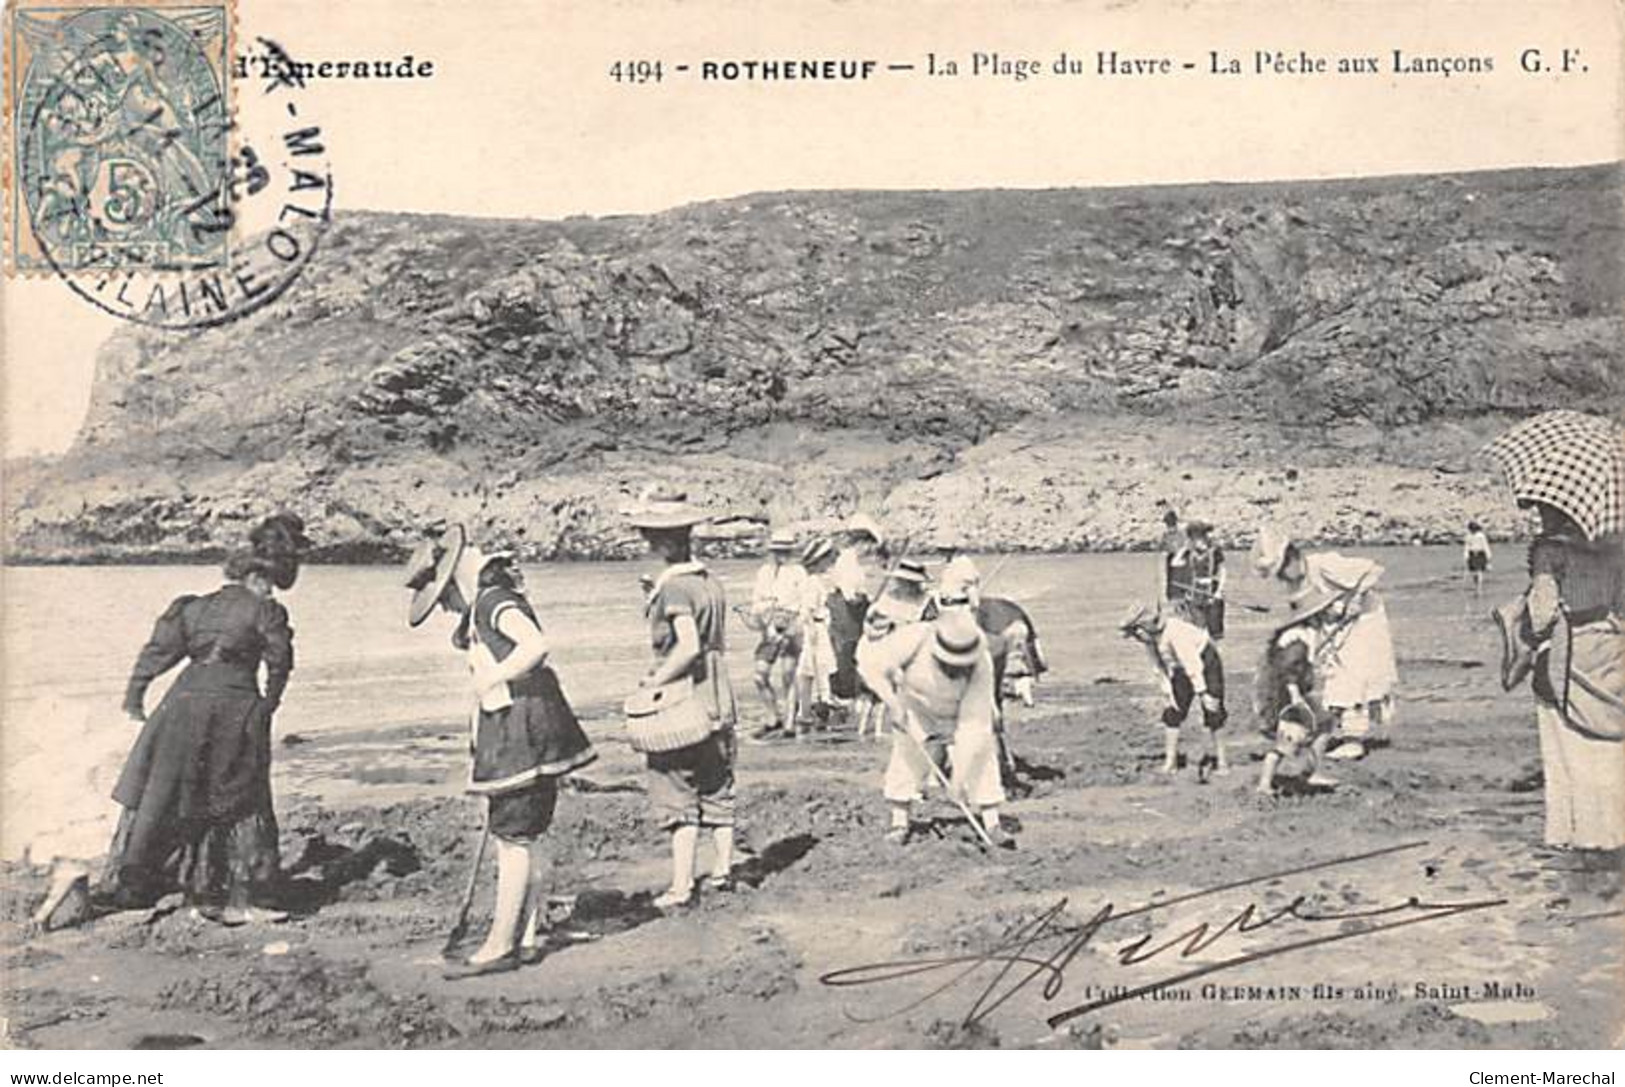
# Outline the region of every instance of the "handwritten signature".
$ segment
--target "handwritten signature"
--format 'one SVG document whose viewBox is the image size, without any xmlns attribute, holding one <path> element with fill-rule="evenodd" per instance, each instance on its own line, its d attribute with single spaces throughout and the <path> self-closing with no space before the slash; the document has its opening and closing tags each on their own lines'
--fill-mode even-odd
<svg viewBox="0 0 1625 1087">
<path fill-rule="evenodd" d="M 1066 897 L 1010 930 L 987 952 L 949 957 L 909 959 L 847 967 L 821 975 L 821 983 L 833 987 L 865 987 L 947 975 L 915 999 L 864 1021 L 877 1021 L 904 1014 L 991 970 L 965 1017 L 967 1028 L 981 1021 L 1040 979 L 1043 1001 L 1054 1001 L 1065 989 L 1067 968 L 1108 924 L 1223 893 L 1334 867 L 1348 866 L 1428 847 L 1428 841 L 1417 841 L 1346 856 L 1206 888 L 1168 899 L 1123 910 L 1107 902 L 1079 926 L 1062 924 L 1068 902 Z M 1387 905 L 1346 911 L 1311 909 L 1309 896 L 1300 895 L 1278 909 L 1266 910 L 1250 902 L 1215 927 L 1204 921 L 1164 939 L 1153 931 L 1123 944 L 1113 952 L 1121 966 L 1135 966 L 1175 952 L 1180 961 L 1214 948 L 1231 935 L 1254 933 L 1289 919 L 1310 924 L 1339 924 L 1338 931 L 1303 938 L 1193 966 L 1133 988 L 1112 988 L 1107 995 L 1065 1009 L 1046 1018 L 1051 1028 L 1120 1002 L 1136 999 L 1185 982 L 1316 947 L 1359 939 L 1385 932 L 1503 906 L 1505 898 L 1433 903 L 1413 895 Z M 1352 928 L 1345 926 L 1349 921 L 1375 922 Z"/>
</svg>

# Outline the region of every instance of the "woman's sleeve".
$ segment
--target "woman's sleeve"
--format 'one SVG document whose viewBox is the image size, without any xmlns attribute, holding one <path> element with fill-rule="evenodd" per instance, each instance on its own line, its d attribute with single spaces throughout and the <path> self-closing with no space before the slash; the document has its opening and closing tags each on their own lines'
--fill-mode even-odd
<svg viewBox="0 0 1625 1087">
<path fill-rule="evenodd" d="M 1526 598 L 1532 632 L 1538 637 L 1544 637 L 1558 616 L 1563 600 L 1562 586 L 1568 571 L 1568 551 L 1563 545 L 1554 541 L 1537 539 L 1530 546 L 1528 554 L 1530 585 Z"/>
<path fill-rule="evenodd" d="M 267 601 L 260 611 L 259 630 L 262 640 L 262 658 L 266 664 L 267 674 L 264 698 L 270 710 L 274 711 L 279 704 L 294 665 L 293 634 L 286 609 L 278 603 Z"/>
<path fill-rule="evenodd" d="M 144 702 L 146 691 L 155 679 L 178 664 L 187 654 L 186 637 L 182 615 L 185 608 L 196 597 L 188 595 L 175 599 L 156 621 L 152 634 L 139 654 L 128 683 L 124 703 L 125 712 L 139 717 L 144 711 Z"/>
</svg>

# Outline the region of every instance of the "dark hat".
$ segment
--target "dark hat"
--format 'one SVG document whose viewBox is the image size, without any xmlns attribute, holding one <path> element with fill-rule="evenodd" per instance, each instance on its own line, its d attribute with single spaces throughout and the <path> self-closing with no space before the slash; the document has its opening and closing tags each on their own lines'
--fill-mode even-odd
<svg viewBox="0 0 1625 1087">
<path fill-rule="evenodd" d="M 1185 528 L 1186 536 L 1210 535 L 1214 527 L 1209 521 L 1194 519 L 1187 522 Z"/>
<path fill-rule="evenodd" d="M 281 511 L 263 519 L 250 533 L 250 543 L 257 549 L 264 549 L 267 543 L 277 538 L 296 549 L 303 550 L 314 546 L 314 541 L 306 536 L 304 520 L 292 512 Z"/>
<path fill-rule="evenodd" d="M 249 532 L 249 547 L 253 554 L 270 563 L 273 568 L 268 576 L 277 588 L 285 590 L 291 588 L 297 580 L 302 553 L 312 547 L 312 542 L 305 533 L 303 520 L 293 513 L 279 512 L 264 519 Z"/>
<path fill-rule="evenodd" d="M 418 626 L 426 619 L 439 601 L 452 577 L 466 545 L 466 534 L 461 525 L 454 525 L 437 539 L 424 541 L 408 560 L 404 581 L 407 588 L 414 590 L 408 616 L 409 626 Z"/>
</svg>

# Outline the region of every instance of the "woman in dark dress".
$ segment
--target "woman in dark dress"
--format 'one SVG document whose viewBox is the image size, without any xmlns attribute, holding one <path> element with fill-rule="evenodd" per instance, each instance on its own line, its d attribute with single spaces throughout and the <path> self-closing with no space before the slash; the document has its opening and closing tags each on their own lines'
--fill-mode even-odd
<svg viewBox="0 0 1625 1087">
<path fill-rule="evenodd" d="M 231 924 L 280 920 L 286 914 L 255 906 L 274 894 L 279 873 L 278 834 L 270 788 L 270 727 L 293 667 L 292 631 L 286 610 L 271 598 L 275 588 L 291 586 L 297 576 L 299 551 L 307 544 L 298 518 L 280 514 L 255 528 L 253 549 L 232 555 L 225 567 L 227 584 L 211 594 L 176 598 L 160 617 L 132 672 L 125 698 L 125 713 L 144 725 L 112 795 L 123 807 L 101 892 L 115 907 L 145 906 L 178 887 L 205 916 Z M 184 661 L 187 665 L 150 718 L 144 712 L 145 695 L 153 680 Z M 258 684 L 262 662 L 266 675 L 263 693 Z"/>
<path fill-rule="evenodd" d="M 465 960 L 447 966 L 445 977 L 463 979 L 512 970 L 541 958 L 540 938 L 545 904 L 543 838 L 554 817 L 561 777 L 592 762 L 596 756 L 547 660 L 552 648 L 519 584 L 518 574 L 504 554 L 488 553 L 466 542 L 462 528 L 456 525 L 438 540 L 422 547 L 409 563 L 405 584 L 415 592 L 407 620 L 419 626 L 437 606 L 459 617 L 452 644 L 466 653 L 478 701 L 471 714 L 471 764 L 467 791 L 487 798 L 487 828 L 496 845 L 498 881 L 492 924 L 484 943 Z"/>
</svg>

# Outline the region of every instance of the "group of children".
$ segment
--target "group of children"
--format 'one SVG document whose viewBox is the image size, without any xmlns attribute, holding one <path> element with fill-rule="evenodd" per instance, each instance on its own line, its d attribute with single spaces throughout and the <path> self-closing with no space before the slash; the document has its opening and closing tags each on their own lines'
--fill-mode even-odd
<svg viewBox="0 0 1625 1087">
<path fill-rule="evenodd" d="M 865 559 L 883 550 L 878 529 L 864 521 L 832 539 L 818 538 L 799 549 L 793 535 L 776 532 L 769 541 L 769 557 L 757 574 L 746 620 L 758 633 L 755 681 L 770 721 L 753 738 L 797 737 L 824 724 L 836 707 L 850 718 L 858 735 L 879 739 L 889 720 L 901 728 L 908 719 L 950 720 L 942 706 L 923 716 L 891 696 L 933 634 L 894 635 L 962 611 L 973 619 L 990 659 L 989 725 L 995 769 L 1007 762 L 1001 709 L 1007 697 L 1031 704 L 1033 679 L 1044 670 L 1030 622 L 1021 611 L 994 619 L 981 597 L 979 572 L 968 556 L 950 555 L 938 574 L 935 592 L 923 563 L 899 559 L 886 568 L 873 600 L 866 591 Z M 1310 554 L 1267 528 L 1259 533 L 1251 558 L 1257 575 L 1286 585 L 1290 614 L 1270 632 L 1256 676 L 1254 707 L 1270 744 L 1256 788 L 1267 795 L 1288 781 L 1294 788 L 1331 789 L 1339 783 L 1326 769 L 1327 759 L 1357 759 L 1384 742 L 1393 722 L 1394 656 L 1385 611 L 1375 587 L 1383 568 L 1372 562 L 1327 551 Z M 1172 514 L 1160 565 L 1158 604 L 1133 606 L 1119 624 L 1122 634 L 1142 644 L 1163 692 L 1163 773 L 1178 773 L 1182 726 L 1199 711 L 1204 741 L 1195 767 L 1199 781 L 1231 772 L 1223 731 L 1229 719 L 1221 645 L 1225 632 L 1227 569 L 1211 523 L 1195 520 L 1181 526 Z M 888 796 L 908 791 L 896 783 L 920 770 L 907 737 L 900 737 L 896 775 L 888 774 Z M 968 767 L 968 796 L 991 796 L 973 782 L 982 769 Z M 933 652 L 925 656 L 953 672 L 952 651 Z M 960 691 L 968 713 L 978 717 L 977 698 Z M 927 731 L 918 738 L 938 749 L 942 738 Z M 892 658 L 906 645 L 907 666 Z"/>
<path fill-rule="evenodd" d="M 1035 680 L 1045 668 L 1026 613 L 982 606 L 980 572 L 971 558 L 956 552 L 946 555 L 934 583 L 923 562 L 897 557 L 879 573 L 879 590 L 870 596 L 868 561 L 888 556 L 877 525 L 860 515 L 833 537 L 816 537 L 802 547 L 789 531 L 774 531 L 768 540 L 768 557 L 756 574 L 748 607 L 737 609 L 758 638 L 754 654 L 754 683 L 768 722 L 751 736 L 757 742 L 791 739 L 825 728 L 837 713 L 850 721 L 859 737 L 880 738 L 888 720 L 887 709 L 864 678 L 864 661 L 896 630 L 962 606 L 999 624 L 995 641 L 1001 701 L 1006 694 L 1032 706 Z"/>
<path fill-rule="evenodd" d="M 1299 788 L 1330 789 L 1339 783 L 1324 769 L 1324 760 L 1363 758 L 1369 747 L 1384 743 L 1394 720 L 1393 695 L 1397 680 L 1391 637 L 1382 600 L 1374 589 L 1383 568 L 1371 561 L 1328 552 L 1309 554 L 1267 527 L 1259 533 L 1252 556 L 1256 574 L 1285 584 L 1291 614 L 1271 631 L 1256 677 L 1254 707 L 1271 746 L 1264 759 L 1256 791 L 1270 796 L 1287 777 Z M 1159 604 L 1133 606 L 1120 625 L 1123 635 L 1143 645 L 1164 693 L 1164 774 L 1178 772 L 1181 728 L 1195 707 L 1199 707 L 1207 744 L 1197 764 L 1198 779 L 1230 771 L 1221 731 L 1228 720 L 1220 642 L 1224 634 L 1224 553 L 1212 543 L 1212 525 L 1193 520 L 1179 533 L 1177 516 L 1169 513 L 1162 557 Z"/>
<path fill-rule="evenodd" d="M 946 553 L 934 580 L 921 561 L 888 555 L 877 525 L 857 517 L 835 538 L 816 538 L 801 547 L 789 532 L 774 532 L 743 616 L 759 636 L 755 652 L 755 685 L 769 721 L 751 737 L 758 742 L 799 738 L 809 731 L 826 728 L 834 713 L 845 715 L 860 739 L 891 733 L 893 746 L 883 791 L 893 813 L 887 836 L 898 843 L 910 837 L 910 811 L 935 776 L 989 843 L 1009 845 L 997 812 L 1016 770 L 1004 733 L 1003 703 L 1008 696 L 1032 706 L 1035 682 L 1046 668 L 1031 620 L 1020 606 L 997 597 L 983 598 L 981 572 L 967 555 Z M 868 591 L 867 559 L 888 559 L 872 598 Z"/>
</svg>

